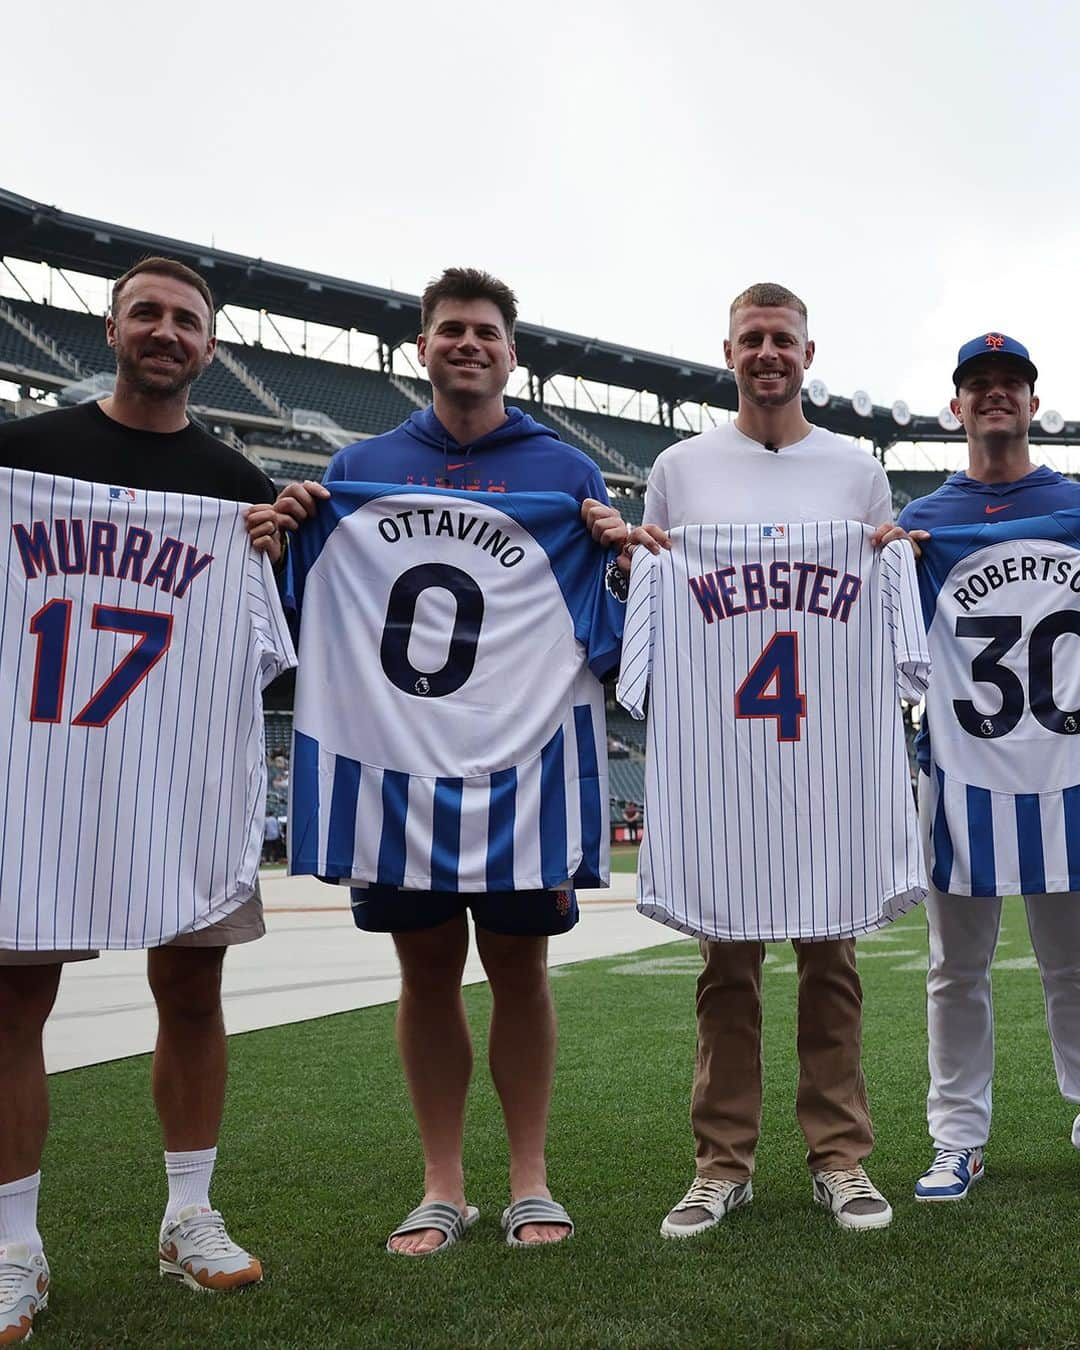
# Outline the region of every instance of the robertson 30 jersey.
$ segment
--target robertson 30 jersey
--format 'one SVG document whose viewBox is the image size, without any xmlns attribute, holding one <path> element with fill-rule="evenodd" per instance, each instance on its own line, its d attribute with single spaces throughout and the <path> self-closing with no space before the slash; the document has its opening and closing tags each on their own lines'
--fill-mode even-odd
<svg viewBox="0 0 1080 1350">
<path fill-rule="evenodd" d="M 291 871 L 329 878 L 441 891 L 528 890 L 565 884 L 603 885 L 608 879 L 607 764 L 602 689 L 598 678 L 617 662 L 623 607 L 604 586 L 609 560 L 583 529 L 578 502 L 560 493 L 500 494 L 333 482 L 317 517 L 299 532 L 291 555 L 289 592 L 300 617 L 300 666 L 296 691 L 289 833 Z"/>
<path fill-rule="evenodd" d="M 924 545 L 918 580 L 935 668 L 929 692 L 932 881 L 940 891 L 964 895 L 1031 894 L 1080 890 L 1080 511 L 1070 510 L 1009 523 L 938 527 Z"/>
<path fill-rule="evenodd" d="M 639 550 L 632 573 L 618 698 L 634 716 L 642 717 L 650 684 L 644 841 L 639 856 L 639 910 L 685 933 L 713 939 L 766 940 L 852 936 L 872 930 L 895 918 L 925 896 L 925 875 L 918 838 L 898 696 L 921 699 L 929 669 L 910 546 L 898 542 L 874 551 L 867 526 L 846 521 L 805 524 L 693 526 L 672 530 L 673 548 L 655 558 Z"/>
<path fill-rule="evenodd" d="M 252 895 L 261 851 L 265 803 L 265 769 L 260 689 L 295 660 L 269 563 L 250 548 L 239 503 L 0 469 L 0 722 L 7 740 L 0 775 L 0 948 L 44 950 L 157 946 L 184 931 L 214 924 Z"/>
</svg>

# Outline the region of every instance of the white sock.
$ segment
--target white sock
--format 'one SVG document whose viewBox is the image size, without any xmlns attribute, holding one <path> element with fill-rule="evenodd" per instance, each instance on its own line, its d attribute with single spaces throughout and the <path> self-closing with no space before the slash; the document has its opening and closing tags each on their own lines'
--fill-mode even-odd
<svg viewBox="0 0 1080 1350">
<path fill-rule="evenodd" d="M 37 1209 L 41 1174 L 39 1170 L 32 1175 L 0 1185 L 0 1248 L 13 1243 L 26 1243 L 32 1255 L 42 1251 L 42 1240 L 37 1227 Z"/>
<path fill-rule="evenodd" d="M 164 1153 L 169 1192 L 164 1222 L 171 1222 L 185 1208 L 192 1205 L 210 1207 L 208 1192 L 217 1154 L 217 1147 L 211 1149 Z"/>
</svg>

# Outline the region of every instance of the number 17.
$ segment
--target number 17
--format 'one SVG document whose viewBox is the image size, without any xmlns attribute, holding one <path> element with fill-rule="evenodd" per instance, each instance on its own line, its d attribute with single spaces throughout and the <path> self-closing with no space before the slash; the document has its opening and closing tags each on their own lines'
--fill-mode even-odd
<svg viewBox="0 0 1080 1350">
<path fill-rule="evenodd" d="M 130 634 L 139 638 L 72 721 L 75 726 L 104 727 L 169 648 L 172 634 L 172 615 L 96 604 L 92 612 L 91 627 L 95 630 Z M 38 638 L 30 716 L 30 721 L 52 723 L 61 722 L 66 677 L 72 606 L 72 600 L 53 599 L 32 615 L 28 630 Z"/>
</svg>

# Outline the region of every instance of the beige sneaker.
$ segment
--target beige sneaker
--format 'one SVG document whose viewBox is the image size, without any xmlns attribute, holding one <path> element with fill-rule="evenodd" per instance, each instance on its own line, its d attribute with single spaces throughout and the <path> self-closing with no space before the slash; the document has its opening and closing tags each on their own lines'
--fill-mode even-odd
<svg viewBox="0 0 1080 1350">
<path fill-rule="evenodd" d="M 870 1181 L 864 1168 L 857 1166 L 853 1168 L 819 1171 L 812 1174 L 814 1199 L 831 1212 L 838 1223 L 845 1228 L 862 1230 L 887 1227 L 893 1218 L 891 1206 Z"/>
<path fill-rule="evenodd" d="M 694 1236 L 715 1226 L 733 1209 L 749 1204 L 752 1199 L 752 1188 L 750 1180 L 743 1182 L 696 1177 L 686 1195 L 668 1214 L 660 1226 L 661 1235 L 670 1238 L 681 1238 Z"/>
</svg>

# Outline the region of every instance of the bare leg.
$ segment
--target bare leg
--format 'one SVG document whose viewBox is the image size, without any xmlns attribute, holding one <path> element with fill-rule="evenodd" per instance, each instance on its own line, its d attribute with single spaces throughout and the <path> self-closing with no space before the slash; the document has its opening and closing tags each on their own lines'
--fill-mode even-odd
<svg viewBox="0 0 1080 1350">
<path fill-rule="evenodd" d="M 547 937 L 501 935 L 477 927 L 477 946 L 492 990 L 493 1008 L 489 1047 L 490 1068 L 503 1110 L 509 1143 L 511 1196 L 515 1200 L 528 1196 L 551 1198 L 546 1176 L 545 1143 L 553 1080 L 556 1043 L 556 1025 L 547 971 Z M 571 1231 L 563 1224 L 527 1224 L 517 1236 L 526 1243 L 557 1242 Z"/>
<path fill-rule="evenodd" d="M 159 1026 L 152 1071 L 153 1095 L 167 1151 L 189 1151 L 213 1148 L 217 1143 L 224 1106 L 227 1071 L 227 1048 L 221 1004 L 221 974 L 225 948 L 165 947 L 148 951 L 148 978 L 157 1006 Z"/>
<path fill-rule="evenodd" d="M 63 964 L 56 962 L 45 964 L 0 966 L 0 1082 L 4 1083 L 0 1145 L 0 1184 L 24 1178 L 38 1171 L 48 1128 L 49 1111 L 47 1085 L 42 1048 L 42 1031 L 57 994 Z"/>
<path fill-rule="evenodd" d="M 461 992 L 461 978 L 468 949 L 468 924 L 464 913 L 432 929 L 393 935 L 403 978 L 397 1017 L 398 1046 L 426 1160 L 423 1203 L 442 1201 L 466 1209 L 462 1157 L 465 1104 L 473 1060 L 471 1043 Z M 437 1230 L 425 1229 L 393 1239 L 393 1250 L 419 1256 L 441 1245 L 445 1236 Z"/>
</svg>

